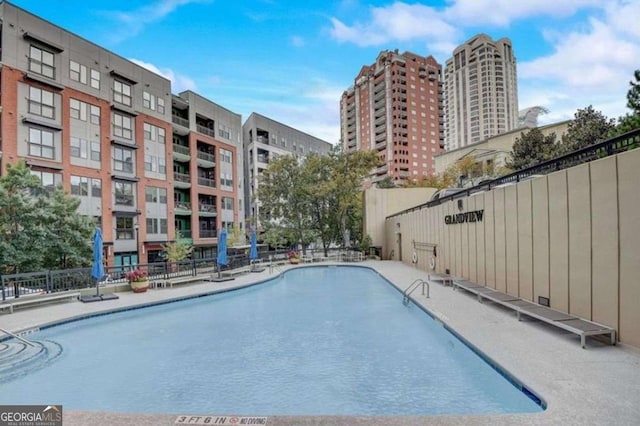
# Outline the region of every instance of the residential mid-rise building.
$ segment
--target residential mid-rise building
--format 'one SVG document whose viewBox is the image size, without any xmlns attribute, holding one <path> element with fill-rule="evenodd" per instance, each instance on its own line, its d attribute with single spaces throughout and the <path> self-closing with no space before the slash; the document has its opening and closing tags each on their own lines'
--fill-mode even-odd
<svg viewBox="0 0 640 426">
<path fill-rule="evenodd" d="M 301 158 L 313 153 L 324 155 L 328 154 L 332 149 L 332 144 L 323 140 L 254 112 L 248 118 L 242 126 L 245 157 L 244 169 L 245 173 L 245 214 L 247 219 L 256 229 L 260 229 L 259 220 L 260 201 L 256 197 L 260 177 L 270 161 L 280 156 L 293 155 Z"/>
<path fill-rule="evenodd" d="M 221 226 L 243 226 L 242 183 L 241 117 L 189 91 L 173 97 L 169 80 L 5 1 L 0 3 L 0 81 L 2 89 L 0 117 L 0 175 L 7 165 L 23 160 L 48 188 L 59 186 L 81 201 L 79 213 L 92 217 L 103 232 L 105 260 L 109 266 L 124 266 L 159 260 L 163 245 L 175 239 L 175 228 L 193 232 L 190 236 L 196 246 L 195 255 L 213 254 L 211 248 L 217 244 L 215 232 Z M 185 200 L 193 204 L 192 210 L 176 204 Z"/>
<path fill-rule="evenodd" d="M 495 41 L 485 34 L 478 34 L 455 49 L 451 58 L 446 61 L 444 76 L 445 88 L 444 118 L 445 130 L 445 149 L 452 150 L 479 142 L 492 136 L 518 128 L 518 106 L 516 61 L 510 40 L 506 37 Z"/>
<path fill-rule="evenodd" d="M 241 116 L 222 107 L 191 91 L 186 91 L 172 97 L 173 145 L 173 193 L 175 209 L 175 229 L 182 237 L 194 242 L 194 257 L 199 258 L 207 258 L 216 256 L 218 231 L 225 227 L 229 233 L 244 238 L 244 222 L 241 129 Z M 232 232 L 235 228 L 240 232 Z"/>
<path fill-rule="evenodd" d="M 431 56 L 425 57 L 408 52 L 400 54 L 397 50 L 380 52 L 374 64 L 362 67 L 353 85 L 342 94 L 340 105 L 341 133 L 341 144 L 346 153 L 360 150 L 377 150 L 383 164 L 376 169 L 372 177 L 374 183 L 390 176 L 395 181 L 415 180 L 434 173 L 434 157 L 441 152 L 443 145 L 443 125 L 441 65 Z"/>
</svg>

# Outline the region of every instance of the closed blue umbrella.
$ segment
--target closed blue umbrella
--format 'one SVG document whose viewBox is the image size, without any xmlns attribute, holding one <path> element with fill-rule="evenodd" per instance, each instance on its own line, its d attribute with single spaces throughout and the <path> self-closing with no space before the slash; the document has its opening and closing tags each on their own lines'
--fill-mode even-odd
<svg viewBox="0 0 640 426">
<path fill-rule="evenodd" d="M 252 229 L 250 236 L 250 245 L 251 245 L 249 257 L 252 260 L 258 259 L 259 257 L 257 249 L 257 238 L 256 231 Z"/>
<path fill-rule="evenodd" d="M 104 267 L 102 260 L 103 252 L 103 240 L 102 233 L 100 228 L 96 228 L 94 233 L 93 240 L 93 261 L 92 265 L 91 276 L 96 279 L 97 285 L 96 283 L 97 295 L 99 295 L 99 287 L 98 282 L 103 278 L 105 274 Z"/>
<path fill-rule="evenodd" d="M 221 273 L 221 266 L 224 266 L 228 264 L 227 251 L 227 231 L 223 228 L 218 238 L 218 250 L 217 259 L 219 278 Z"/>
</svg>

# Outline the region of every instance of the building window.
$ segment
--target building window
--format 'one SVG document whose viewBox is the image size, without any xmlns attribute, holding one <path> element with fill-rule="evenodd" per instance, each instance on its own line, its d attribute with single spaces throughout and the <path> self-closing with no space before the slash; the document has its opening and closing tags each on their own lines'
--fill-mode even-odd
<svg viewBox="0 0 640 426">
<path fill-rule="evenodd" d="M 102 194 L 101 187 L 101 179 L 92 178 L 91 181 L 91 196 L 97 198 L 101 198 Z"/>
<path fill-rule="evenodd" d="M 92 124 L 99 125 L 100 123 L 100 107 L 94 105 L 90 105 L 90 121 Z"/>
<path fill-rule="evenodd" d="M 132 138 L 132 121 L 131 117 L 126 116 L 115 113 L 113 115 L 113 135 L 119 137 L 131 140 Z"/>
<path fill-rule="evenodd" d="M 118 182 L 114 182 L 115 200 L 115 205 L 128 206 L 134 206 L 134 184 L 127 182 Z"/>
<path fill-rule="evenodd" d="M 158 219 L 154 218 L 147 218 L 146 221 L 147 234 L 159 234 L 159 223 Z"/>
<path fill-rule="evenodd" d="M 76 176 L 72 175 L 70 179 L 71 183 L 71 194 L 77 196 L 88 196 L 89 194 L 88 187 L 89 189 L 89 178 L 85 177 Z"/>
<path fill-rule="evenodd" d="M 119 80 L 114 80 L 113 93 L 113 101 L 128 106 L 132 106 L 132 90 L 130 85 Z"/>
<path fill-rule="evenodd" d="M 100 72 L 96 70 L 92 69 L 91 70 L 91 79 L 90 83 L 91 87 L 96 89 L 100 89 Z"/>
<path fill-rule="evenodd" d="M 84 158 L 84 159 L 88 158 L 88 141 L 80 138 L 74 137 L 70 137 L 70 153 L 72 157 L 79 158 Z"/>
<path fill-rule="evenodd" d="M 71 80 L 79 82 L 83 84 L 87 84 L 87 67 L 76 62 L 71 60 L 70 63 L 70 78 Z"/>
<path fill-rule="evenodd" d="M 145 141 L 151 141 L 160 143 L 165 144 L 165 138 L 166 132 L 164 128 L 159 127 L 152 125 L 148 123 L 143 124 L 144 133 L 144 137 Z"/>
<path fill-rule="evenodd" d="M 164 98 L 158 97 L 157 100 L 157 112 L 164 114 L 165 112 L 165 102 Z"/>
<path fill-rule="evenodd" d="M 113 150 L 114 170 L 129 173 L 133 173 L 133 154 L 132 150 L 124 148 L 118 147 L 114 147 Z"/>
<path fill-rule="evenodd" d="M 233 180 L 231 175 L 225 173 L 221 173 L 221 185 L 224 186 L 232 187 L 233 185 Z"/>
<path fill-rule="evenodd" d="M 29 87 L 28 111 L 30 113 L 44 117 L 53 119 L 55 114 L 54 99 L 54 93 L 35 87 Z"/>
<path fill-rule="evenodd" d="M 144 90 L 143 95 L 143 106 L 148 109 L 159 112 L 159 113 L 164 114 L 165 112 L 165 102 L 164 98 L 154 95 Z"/>
<path fill-rule="evenodd" d="M 49 78 L 55 79 L 55 75 L 54 54 L 48 51 L 32 45 L 31 44 L 29 54 L 29 71 L 31 71 Z"/>
<path fill-rule="evenodd" d="M 29 128 L 29 147 L 28 151 L 30 156 L 40 157 L 44 158 L 55 159 L 54 138 L 53 132 L 47 130 L 35 128 Z"/>
<path fill-rule="evenodd" d="M 233 211 L 233 198 L 227 197 L 222 197 L 221 201 L 222 207 L 222 209 L 226 210 L 230 210 Z"/>
<path fill-rule="evenodd" d="M 232 152 L 228 150 L 222 149 L 220 149 L 220 151 L 221 161 L 227 163 L 231 164 L 232 162 Z"/>
<path fill-rule="evenodd" d="M 88 104 L 78 100 L 74 99 L 70 99 L 70 114 L 72 118 L 77 119 L 83 121 L 87 121 L 87 108 Z"/>
<path fill-rule="evenodd" d="M 227 126 L 223 124 L 219 124 L 218 131 L 219 136 L 228 139 L 230 139 L 230 128 Z"/>
<path fill-rule="evenodd" d="M 62 174 L 35 170 L 31 170 L 31 174 L 39 178 L 46 191 L 52 192 L 56 188 L 62 185 Z"/>
<path fill-rule="evenodd" d="M 121 240 L 134 240 L 134 226 L 132 217 L 120 217 L 116 216 L 116 239 Z"/>
<path fill-rule="evenodd" d="M 145 170 L 150 172 L 154 172 L 162 174 L 166 174 L 166 162 L 164 158 L 162 158 L 148 154 L 145 154 Z"/>
</svg>

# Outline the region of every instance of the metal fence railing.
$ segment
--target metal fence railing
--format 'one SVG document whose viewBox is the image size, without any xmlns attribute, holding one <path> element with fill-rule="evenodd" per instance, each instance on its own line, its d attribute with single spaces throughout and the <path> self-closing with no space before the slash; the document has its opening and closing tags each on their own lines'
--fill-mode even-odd
<svg viewBox="0 0 640 426">
<path fill-rule="evenodd" d="M 26 295 L 52 293 L 90 288 L 96 286 L 96 281 L 91 275 L 91 268 L 78 268 L 74 269 L 56 270 L 0 275 L 0 300 L 5 300 Z M 100 285 L 117 284 L 124 284 L 128 282 L 126 274 L 135 269 L 140 269 L 146 271 L 150 280 L 160 280 L 218 272 L 216 258 L 187 259 L 179 262 L 161 262 L 133 265 L 112 266 L 105 268 L 105 275 L 100 281 Z M 231 270 L 251 265 L 247 249 L 240 253 L 227 255 L 228 263 L 221 270 Z M 264 262 L 288 260 L 290 249 L 284 250 L 258 251 L 259 259 Z M 324 256 L 324 251 L 320 249 L 308 249 L 306 253 L 320 258 Z M 329 253 L 342 252 L 343 248 L 332 248 Z"/>
</svg>

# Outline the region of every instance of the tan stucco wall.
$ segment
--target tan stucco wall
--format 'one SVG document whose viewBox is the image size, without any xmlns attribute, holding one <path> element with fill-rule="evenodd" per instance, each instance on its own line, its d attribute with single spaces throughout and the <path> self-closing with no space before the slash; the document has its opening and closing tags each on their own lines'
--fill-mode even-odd
<svg viewBox="0 0 640 426">
<path fill-rule="evenodd" d="M 492 157 L 496 167 L 504 164 L 508 157 L 517 138 L 519 138 L 523 132 L 527 132 L 531 129 L 525 128 L 520 128 L 515 130 L 489 138 L 481 142 L 446 152 L 434 157 L 435 161 L 435 173 L 439 174 L 443 172 L 461 158 L 468 154 L 479 157 L 482 161 Z M 570 120 L 538 127 L 545 136 L 555 132 L 558 141 L 566 131 Z M 481 156 L 488 151 L 496 151 L 487 157 Z"/>
<path fill-rule="evenodd" d="M 396 188 L 380 189 L 375 186 L 373 186 L 364 191 L 364 215 L 363 219 L 364 235 L 369 235 L 372 239 L 372 246 L 377 247 L 385 245 L 385 218 L 398 212 L 426 203 L 438 189 L 432 188 Z"/>
<path fill-rule="evenodd" d="M 548 297 L 553 308 L 617 328 L 620 341 L 640 348 L 640 190 L 640 148 L 514 185 L 474 194 L 430 208 L 423 208 L 386 219 L 386 241 L 382 255 L 398 260 L 398 252 L 403 252 L 402 261 L 411 265 L 414 250 L 418 259 L 418 267 L 426 271 L 436 245 L 436 271 L 450 273 L 537 303 L 539 296 Z M 483 222 L 445 225 L 444 215 L 484 209 Z M 398 247 L 398 235 L 401 235 L 402 248 Z M 458 205 L 458 200 L 462 200 L 462 211 Z"/>
</svg>

